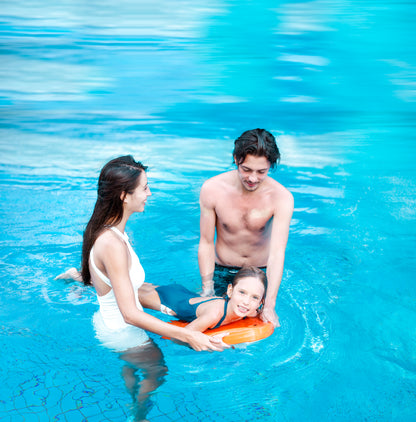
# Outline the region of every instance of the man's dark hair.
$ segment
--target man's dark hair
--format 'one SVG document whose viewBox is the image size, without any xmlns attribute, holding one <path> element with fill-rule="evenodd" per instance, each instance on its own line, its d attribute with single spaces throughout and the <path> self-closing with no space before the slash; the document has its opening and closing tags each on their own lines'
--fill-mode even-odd
<svg viewBox="0 0 416 422">
<path fill-rule="evenodd" d="M 240 137 L 235 140 L 234 146 L 233 157 L 236 159 L 237 165 L 243 163 L 247 155 L 262 156 L 266 157 L 270 163 L 272 169 L 280 159 L 280 153 L 276 143 L 275 137 L 271 133 L 264 129 L 252 129 L 244 132 Z"/>
</svg>

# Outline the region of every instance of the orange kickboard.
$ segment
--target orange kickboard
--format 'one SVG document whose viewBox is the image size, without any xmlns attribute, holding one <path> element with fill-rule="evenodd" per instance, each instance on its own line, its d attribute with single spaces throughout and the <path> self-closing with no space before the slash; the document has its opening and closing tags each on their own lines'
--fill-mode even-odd
<svg viewBox="0 0 416 422">
<path fill-rule="evenodd" d="M 225 325 L 218 327 L 220 328 L 209 329 L 204 332 L 204 334 L 211 336 L 223 333 L 227 333 L 223 338 L 224 342 L 230 345 L 257 341 L 268 337 L 274 332 L 274 325 L 270 322 L 265 322 L 257 317 L 250 317 Z M 175 320 L 168 323 L 182 327 L 186 326 L 189 322 Z"/>
</svg>

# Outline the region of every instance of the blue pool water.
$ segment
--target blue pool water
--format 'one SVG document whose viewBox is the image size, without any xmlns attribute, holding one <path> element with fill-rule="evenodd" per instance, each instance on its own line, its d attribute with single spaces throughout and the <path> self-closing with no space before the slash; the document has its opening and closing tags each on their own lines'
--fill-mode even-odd
<svg viewBox="0 0 416 422">
<path fill-rule="evenodd" d="M 414 2 L 339 0 L 260 2 L 226 0 L 209 2 L 128 1 L 108 2 L 4 0 L 1 8 L 0 127 L 0 224 L 0 339 L 2 382 L 0 388 L 0 419 L 14 421 L 118 421 L 145 418 L 151 421 L 365 421 L 415 421 L 416 410 L 415 201 L 416 58 Z M 287 251 L 285 271 L 277 302 L 281 326 L 269 339 L 220 353 L 197 353 L 152 335 L 155 346 L 139 367 L 99 345 L 90 322 L 97 307 L 94 291 L 77 283 L 53 280 L 62 270 L 79 263 L 82 232 L 93 208 L 98 169 L 109 159 L 129 152 L 149 166 L 148 178 L 153 193 L 143 214 L 133 217 L 126 228 L 145 268 L 147 281 L 162 284 L 176 280 L 192 289 L 199 289 L 197 261 L 199 188 L 208 177 L 232 168 L 233 139 L 246 129 L 264 127 L 277 135 L 283 161 L 271 175 L 291 190 L 296 202 Z M 149 386 L 149 397 L 137 398 L 134 392 L 141 383 Z"/>
</svg>

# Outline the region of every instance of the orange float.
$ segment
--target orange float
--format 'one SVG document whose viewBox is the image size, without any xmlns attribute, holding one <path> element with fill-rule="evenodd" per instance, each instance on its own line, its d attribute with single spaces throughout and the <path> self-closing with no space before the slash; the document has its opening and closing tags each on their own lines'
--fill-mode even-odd
<svg viewBox="0 0 416 422">
<path fill-rule="evenodd" d="M 274 325 L 270 322 L 265 322 L 257 317 L 249 317 L 244 319 L 212 329 L 208 329 L 203 333 L 209 336 L 212 336 L 223 333 L 227 333 L 223 338 L 224 342 L 230 345 L 257 341 L 268 337 L 274 332 Z M 175 320 L 168 323 L 181 327 L 185 327 L 189 322 Z"/>
</svg>

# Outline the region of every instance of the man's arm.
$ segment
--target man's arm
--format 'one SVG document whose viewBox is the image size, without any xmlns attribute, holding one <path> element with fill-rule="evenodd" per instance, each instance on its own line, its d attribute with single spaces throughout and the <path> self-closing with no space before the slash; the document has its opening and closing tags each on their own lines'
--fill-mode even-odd
<svg viewBox="0 0 416 422">
<path fill-rule="evenodd" d="M 212 200 L 213 194 L 210 190 L 207 182 L 201 187 L 200 200 L 200 238 L 198 252 L 198 259 L 199 267 L 202 283 L 202 296 L 210 296 L 214 294 L 214 283 L 213 278 L 215 266 L 215 244 L 214 244 L 216 224 L 216 216 L 214 204 Z"/>
<path fill-rule="evenodd" d="M 270 244 L 270 250 L 267 265 L 268 286 L 263 311 L 261 315 L 262 319 L 266 321 L 271 321 L 276 326 L 280 326 L 275 309 L 275 304 L 283 273 L 285 253 L 289 232 L 290 222 L 293 214 L 294 202 L 292 194 L 287 191 L 285 197 L 278 203 L 274 214 Z"/>
</svg>

